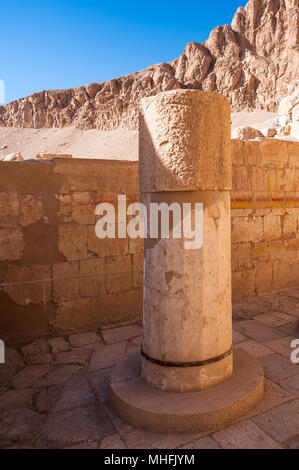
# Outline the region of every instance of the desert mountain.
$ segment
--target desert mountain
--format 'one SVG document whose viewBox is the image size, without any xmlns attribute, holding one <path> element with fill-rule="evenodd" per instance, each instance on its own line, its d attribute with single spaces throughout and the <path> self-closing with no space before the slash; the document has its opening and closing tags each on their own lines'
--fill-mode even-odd
<svg viewBox="0 0 299 470">
<path fill-rule="evenodd" d="M 257 108 L 275 112 L 280 102 L 288 93 L 289 86 L 299 75 L 299 0 L 250 0 L 245 8 L 239 7 L 230 25 L 220 26 L 212 31 L 207 41 L 202 44 L 192 42 L 187 45 L 185 51 L 174 61 L 151 66 L 142 71 L 101 83 L 95 83 L 72 89 L 49 91 L 43 91 L 0 107 L 0 126 L 38 128 L 67 127 L 74 126 L 80 129 L 92 129 L 111 130 L 120 127 L 131 129 L 137 129 L 138 104 L 141 97 L 155 95 L 160 92 L 180 88 L 190 88 L 221 92 L 230 99 L 233 112 Z"/>
</svg>

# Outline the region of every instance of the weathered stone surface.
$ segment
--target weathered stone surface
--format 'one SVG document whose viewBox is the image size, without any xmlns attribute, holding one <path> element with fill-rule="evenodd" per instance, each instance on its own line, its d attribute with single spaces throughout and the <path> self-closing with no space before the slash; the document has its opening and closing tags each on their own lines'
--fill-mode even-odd
<svg viewBox="0 0 299 470">
<path fill-rule="evenodd" d="M 295 375 L 282 380 L 279 382 L 281 386 L 293 395 L 299 398 L 299 373 Z"/>
<path fill-rule="evenodd" d="M 91 297 L 100 295 L 106 293 L 105 286 L 105 270 L 106 272 L 105 258 L 91 258 L 93 259 L 80 260 L 80 276 L 83 276 L 79 280 L 79 290 L 80 296 L 85 297 Z"/>
<path fill-rule="evenodd" d="M 174 61 L 151 66 L 142 71 L 105 82 L 90 84 L 84 87 L 62 90 L 43 91 L 4 106 L 0 108 L 0 125 L 18 127 L 66 127 L 75 126 L 82 129 L 98 128 L 104 130 L 110 130 L 119 127 L 137 128 L 138 106 L 140 97 L 156 95 L 163 91 L 181 88 L 190 88 L 221 92 L 230 99 L 234 112 L 244 109 L 261 108 L 275 111 L 282 98 L 289 94 L 289 84 L 298 77 L 297 51 L 298 9 L 297 1 L 279 2 L 267 0 L 250 0 L 245 7 L 239 7 L 230 25 L 220 26 L 214 29 L 205 43 L 201 44 L 194 42 L 189 43 L 182 54 Z"/>
<path fill-rule="evenodd" d="M 250 420 L 244 420 L 214 434 L 213 437 L 223 448 L 230 449 L 278 449 L 282 447 Z"/>
<path fill-rule="evenodd" d="M 110 376 L 111 374 L 112 368 L 103 370 L 98 370 L 90 372 L 86 375 L 86 377 L 99 401 L 102 404 L 107 404 L 109 397 Z"/>
<path fill-rule="evenodd" d="M 260 358 L 260 361 L 264 369 L 265 375 L 268 378 L 273 381 L 279 381 L 285 378 L 289 377 L 298 373 L 298 369 L 297 365 L 293 364 L 290 359 L 283 357 L 278 354 L 273 355 Z"/>
<path fill-rule="evenodd" d="M 58 232 L 58 247 L 60 252 L 65 256 L 67 260 L 74 260 L 85 259 L 87 256 L 87 227 L 83 225 L 69 224 L 59 225 Z"/>
<path fill-rule="evenodd" d="M 184 445 L 185 446 L 180 447 L 180 449 L 188 449 L 192 450 L 199 449 L 218 449 L 222 448 L 219 445 L 213 438 L 209 437 L 203 437 L 203 438 L 196 440 Z"/>
<path fill-rule="evenodd" d="M 82 330 L 93 329 L 99 327 L 110 326 L 114 324 L 140 320 L 142 313 L 142 289 L 130 289 L 132 290 L 103 295 L 98 297 L 86 298 L 61 304 L 57 307 L 55 320 L 51 323 L 57 332 L 73 332 Z"/>
<path fill-rule="evenodd" d="M 17 152 L 19 153 L 11 153 L 7 155 L 0 159 L 6 162 L 7 162 L 23 161 L 24 160 L 21 154 L 21 153 Z"/>
<path fill-rule="evenodd" d="M 5 393 L 1 395 L 0 406 L 0 410 L 5 410 L 19 408 L 23 407 L 26 405 L 30 405 L 32 401 L 32 396 L 34 391 L 29 389 L 25 389 L 23 390 L 9 390 Z"/>
<path fill-rule="evenodd" d="M 243 349 L 255 357 L 259 358 L 267 355 L 271 355 L 273 352 L 272 350 L 259 343 L 255 341 L 246 341 L 239 344 L 237 345 L 242 349 Z"/>
<path fill-rule="evenodd" d="M 56 354 L 54 360 L 56 364 L 81 364 L 83 365 L 87 363 L 88 358 L 90 354 L 90 350 L 87 346 L 83 346 L 79 348 L 77 348 L 67 352 L 63 352 Z"/>
<path fill-rule="evenodd" d="M 71 347 L 69 343 L 63 338 L 62 338 L 56 337 L 58 338 L 52 338 L 48 340 L 48 342 L 51 348 L 53 354 L 56 354 L 62 352 L 66 352 L 71 350 Z"/>
<path fill-rule="evenodd" d="M 124 357 L 125 353 L 125 343 L 119 343 L 114 345 L 110 345 L 106 347 L 102 346 L 96 346 L 93 353 L 90 363 L 89 367 L 89 371 L 93 371 L 102 369 L 107 368 L 113 366 L 119 362 Z"/>
<path fill-rule="evenodd" d="M 50 371 L 50 365 L 29 365 L 21 370 L 13 377 L 12 382 L 14 387 L 19 389 L 20 388 L 29 388 L 33 387 L 35 388 L 40 386 L 40 382 L 43 377 Z"/>
<path fill-rule="evenodd" d="M 141 325 L 137 324 L 135 325 L 130 325 L 116 328 L 108 329 L 103 329 L 101 333 L 104 339 L 105 343 L 110 344 L 114 343 L 118 343 L 141 335 L 142 333 L 142 329 Z"/>
<path fill-rule="evenodd" d="M 299 433 L 299 400 L 295 400 L 291 402 L 284 404 L 279 407 L 273 409 L 252 418 L 254 422 L 268 434 L 280 443 L 286 441 L 294 436 Z"/>
<path fill-rule="evenodd" d="M 263 314 L 253 318 L 271 327 L 278 327 L 290 322 L 294 319 L 293 318 L 292 316 L 287 314 L 286 313 L 277 311 L 270 314 Z"/>
<path fill-rule="evenodd" d="M 9 227 L 13 226 L 17 223 L 17 219 L 19 215 L 19 207 L 18 194 L 15 192 L 0 192 L 0 220 L 1 228 Z"/>
<path fill-rule="evenodd" d="M 119 435 L 119 434 L 116 433 L 106 437 L 102 440 L 100 445 L 100 449 L 127 449 L 126 445 L 125 444 L 121 439 Z"/>
<path fill-rule="evenodd" d="M 289 337 L 285 337 L 277 339 L 272 340 L 265 343 L 266 346 L 270 348 L 274 351 L 278 353 L 282 356 L 288 359 L 290 359 L 290 357 L 294 349 L 290 347 L 292 342 L 295 338 L 291 336 L 287 336 Z"/>
<path fill-rule="evenodd" d="M 90 387 L 86 379 L 81 373 L 77 375 L 72 377 L 66 384 L 62 392 L 61 396 L 55 405 L 53 409 L 54 412 L 59 412 L 70 409 L 82 406 L 95 404 L 94 396 Z"/>
<path fill-rule="evenodd" d="M 70 344 L 74 347 L 79 347 L 87 345 L 91 345 L 97 343 L 102 343 L 102 340 L 99 335 L 93 332 L 88 332 L 86 333 L 82 333 L 74 334 L 69 336 L 69 340 Z"/>
<path fill-rule="evenodd" d="M 44 389 L 38 393 L 35 399 L 35 406 L 38 411 L 42 413 L 45 412 L 49 412 L 54 405 L 56 404 L 59 399 L 62 392 L 62 386 L 60 385 L 56 385 L 51 387 Z"/>
<path fill-rule="evenodd" d="M 36 428 L 41 422 L 41 417 L 35 412 L 27 408 L 19 408 L 0 412 L 0 439 L 5 440 L 25 438 L 29 439 L 33 432 Z"/>
<path fill-rule="evenodd" d="M 264 377 L 262 369 L 257 360 L 244 351 L 237 349 L 234 356 L 234 372 L 232 376 L 215 387 L 204 390 L 190 392 L 185 394 L 166 392 L 152 386 L 140 374 L 140 355 L 130 356 L 113 371 L 111 376 L 110 403 L 124 421 L 134 426 L 157 432 L 169 433 L 174 432 L 187 433 L 212 430 L 230 423 L 233 415 L 235 420 L 241 417 L 262 400 L 264 388 Z"/>
<path fill-rule="evenodd" d="M 284 336 L 283 334 L 272 328 L 257 322 L 256 320 L 250 320 L 246 321 L 242 321 L 235 324 L 234 327 L 236 330 L 257 341 L 269 341 L 272 339 L 278 338 Z"/>
<path fill-rule="evenodd" d="M 41 201 L 33 195 L 28 194 L 23 199 L 20 204 L 20 210 L 21 216 L 19 222 L 22 226 L 27 226 L 35 223 L 39 221 L 43 215 L 43 209 Z"/>
<path fill-rule="evenodd" d="M 53 279 L 58 279 L 53 281 L 53 298 L 56 303 L 60 303 L 79 298 L 79 266 L 78 262 L 74 261 L 75 262 L 61 263 L 57 264 L 53 266 Z"/>
<path fill-rule="evenodd" d="M 153 98 L 144 99 L 141 105 L 139 147 L 140 159 L 140 188 L 142 192 L 231 189 L 230 107 L 228 101 L 221 95 L 193 90 L 177 90 L 162 93 Z"/>
<path fill-rule="evenodd" d="M 279 122 L 281 126 L 280 132 L 285 135 L 288 135 L 296 139 L 299 139 L 299 82 L 297 79 L 290 87 L 291 94 L 285 97 L 280 103 L 278 109 L 279 118 Z"/>
<path fill-rule="evenodd" d="M 112 425 L 103 412 L 99 409 L 96 410 L 94 406 L 90 405 L 85 407 L 79 407 L 68 410 L 59 411 L 51 414 L 41 429 L 40 434 L 42 438 L 56 443 L 62 445 L 91 440 L 99 440 L 106 435 L 113 431 Z"/>
<path fill-rule="evenodd" d="M 262 132 L 255 128 L 247 126 L 240 126 L 242 127 L 235 128 L 232 132 L 232 138 L 234 139 L 247 140 L 253 140 L 257 138 L 263 138 L 264 136 Z"/>
<path fill-rule="evenodd" d="M 25 246 L 23 235 L 23 232 L 18 228 L 14 229 L 0 229 L 0 261 L 9 261 L 18 260 L 22 258 Z"/>
<path fill-rule="evenodd" d="M 52 369 L 49 373 L 40 380 L 40 387 L 49 387 L 55 385 L 63 384 L 65 382 L 74 375 L 78 373 L 81 370 L 82 366 L 78 365 L 57 365 L 56 367 Z"/>
<path fill-rule="evenodd" d="M 210 241 L 203 243 L 202 247 L 190 250 L 185 248 L 185 239 L 158 239 L 154 245 L 145 245 L 145 288 L 143 319 L 145 325 L 143 350 L 148 356 L 157 360 L 178 363 L 203 361 L 228 353 L 232 345 L 231 306 L 231 275 L 229 249 L 225 246 L 230 243 L 230 212 L 229 191 L 199 191 L 187 193 L 181 198 L 180 193 L 151 195 L 151 202 L 160 202 L 165 201 L 169 204 L 175 200 L 187 202 L 191 193 L 191 201 L 203 203 L 203 239 Z M 229 376 L 232 371 L 231 355 L 229 353 L 225 359 L 202 367 L 202 374 L 196 367 L 178 368 L 153 365 L 148 361 L 143 360 L 144 376 L 156 386 L 193 387 L 193 390 L 206 388 Z M 219 262 L 215 263 L 215 256 Z"/>
<path fill-rule="evenodd" d="M 106 288 L 109 293 L 116 293 L 122 291 L 130 290 L 132 287 L 132 259 L 131 255 L 124 255 L 126 256 L 110 257 L 108 260 L 106 266 Z"/>
<path fill-rule="evenodd" d="M 5 287 L 5 291 L 13 301 L 20 305 L 26 306 L 31 303 L 36 304 L 50 301 L 51 295 L 51 282 L 49 282 L 51 278 L 51 270 L 50 266 L 42 266 L 38 265 L 26 266 L 8 265 L 4 282 L 8 284 L 21 283 L 17 285 L 8 285 Z M 48 282 L 41 282 L 43 281 L 48 281 Z"/>
<path fill-rule="evenodd" d="M 33 341 L 28 345 L 21 348 L 22 353 L 25 357 L 27 363 L 32 364 L 52 364 L 52 357 L 49 352 L 50 350 L 48 342 L 43 339 Z"/>
</svg>

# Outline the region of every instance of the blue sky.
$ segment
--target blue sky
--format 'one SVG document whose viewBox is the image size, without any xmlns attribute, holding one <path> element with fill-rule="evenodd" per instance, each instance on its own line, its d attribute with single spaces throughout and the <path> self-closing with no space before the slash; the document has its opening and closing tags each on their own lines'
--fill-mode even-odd
<svg viewBox="0 0 299 470">
<path fill-rule="evenodd" d="M 132 1 L 68 0 L 9 0 L 1 3 L 1 35 L 2 41 L 0 71 L 0 80 L 5 81 L 6 93 L 5 102 L 45 89 L 67 88 L 106 80 L 140 70 L 155 63 L 171 61 L 179 56 L 189 41 L 203 42 L 215 26 L 230 23 L 237 7 L 246 5 L 247 1 L 237 0 L 185 1 L 165 0 Z"/>
</svg>

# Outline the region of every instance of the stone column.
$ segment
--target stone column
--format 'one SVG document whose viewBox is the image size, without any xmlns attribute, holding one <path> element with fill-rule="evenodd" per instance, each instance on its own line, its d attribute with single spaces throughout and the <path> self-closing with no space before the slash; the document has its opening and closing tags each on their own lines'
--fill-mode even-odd
<svg viewBox="0 0 299 470">
<path fill-rule="evenodd" d="M 187 248 L 187 238 L 172 238 L 173 227 L 170 231 L 170 238 L 145 239 L 144 300 L 144 342 L 142 348 L 142 376 L 155 387 L 163 391 L 182 392 L 204 390 L 229 378 L 233 371 L 231 292 L 231 273 L 230 194 L 231 186 L 230 109 L 229 101 L 223 95 L 192 90 L 175 90 L 142 100 L 140 120 L 140 189 L 143 202 L 147 205 L 149 214 L 149 203 L 179 203 L 182 213 L 184 203 L 191 203 L 194 215 L 195 202 L 203 204 L 203 242 L 201 247 L 194 249 Z M 148 219 L 148 233 L 152 221 Z"/>
</svg>

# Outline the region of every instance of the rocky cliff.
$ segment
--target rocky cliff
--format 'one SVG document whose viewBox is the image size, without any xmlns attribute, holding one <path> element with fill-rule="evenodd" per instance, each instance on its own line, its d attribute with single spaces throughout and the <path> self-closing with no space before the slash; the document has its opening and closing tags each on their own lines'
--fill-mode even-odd
<svg viewBox="0 0 299 470">
<path fill-rule="evenodd" d="M 255 108 L 276 111 L 280 100 L 288 94 L 288 88 L 291 82 L 299 77 L 299 0 L 250 0 L 245 8 L 239 7 L 230 25 L 220 26 L 213 30 L 205 43 L 189 43 L 180 57 L 172 62 L 153 65 L 144 70 L 103 83 L 95 83 L 72 89 L 40 92 L 0 107 L 0 126 L 29 127 L 35 128 L 76 126 L 81 129 L 93 129 L 111 130 L 120 127 L 137 129 L 137 114 L 139 99 L 145 96 L 151 96 L 163 91 L 179 88 L 191 88 L 221 92 L 230 99 L 233 111 Z"/>
</svg>

